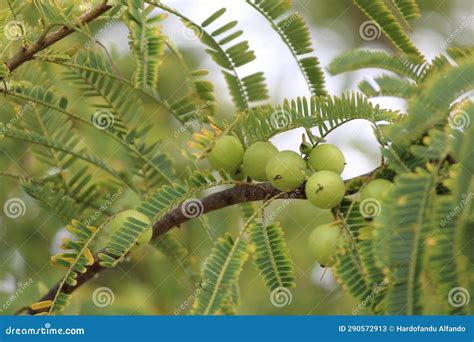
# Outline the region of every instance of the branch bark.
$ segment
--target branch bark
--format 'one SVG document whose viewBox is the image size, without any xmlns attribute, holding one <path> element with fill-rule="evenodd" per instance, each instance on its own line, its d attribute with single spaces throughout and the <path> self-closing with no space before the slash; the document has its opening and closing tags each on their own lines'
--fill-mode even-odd
<svg viewBox="0 0 474 342">
<path fill-rule="evenodd" d="M 103 3 L 95 7 L 78 18 L 76 24 L 72 26 L 64 26 L 50 33 L 45 35 L 27 47 L 24 47 L 17 53 L 7 61 L 5 63 L 9 71 L 12 72 L 24 63 L 33 59 L 36 54 L 75 32 L 74 26 L 79 27 L 87 24 L 94 20 L 112 8 L 112 6 L 107 4 L 105 0 Z"/>
<path fill-rule="evenodd" d="M 304 184 L 300 187 L 290 192 L 281 192 L 268 183 L 255 184 L 249 183 L 242 183 L 234 186 L 234 187 L 211 194 L 201 199 L 203 210 L 202 214 L 237 204 L 249 202 L 267 200 L 280 194 L 279 199 L 307 199 Z M 192 219 L 188 215 L 186 216 L 181 204 L 153 224 L 153 235 L 152 239 L 156 239 L 175 227 L 179 227 L 182 224 Z M 60 292 L 70 294 L 99 273 L 107 269 L 99 264 L 98 257 L 95 255 L 95 262 L 85 273 L 78 276 L 76 286 L 65 285 Z M 52 300 L 58 290 L 59 282 L 54 286 L 39 301 Z M 357 180 L 361 180 L 373 176 L 380 168 L 373 170 L 373 171 L 345 181 L 347 183 Z M 30 314 L 36 314 L 47 310 L 48 309 L 34 310 L 30 308 L 24 308 Z M 106 253 L 103 249 L 100 253 Z"/>
</svg>

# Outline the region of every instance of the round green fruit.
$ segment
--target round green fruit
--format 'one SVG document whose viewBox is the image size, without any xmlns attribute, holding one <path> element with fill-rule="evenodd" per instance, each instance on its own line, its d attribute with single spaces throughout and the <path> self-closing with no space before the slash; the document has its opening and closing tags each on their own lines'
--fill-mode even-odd
<svg viewBox="0 0 474 342">
<path fill-rule="evenodd" d="M 344 169 L 345 165 L 345 159 L 343 154 L 337 146 L 330 144 L 321 144 L 314 147 L 312 151 L 310 152 L 308 162 L 312 169 L 316 171 L 327 170 L 332 171 L 340 175 Z"/>
<path fill-rule="evenodd" d="M 208 155 L 208 159 L 212 167 L 217 170 L 222 169 L 226 171 L 231 173 L 237 168 L 241 165 L 244 152 L 244 149 L 239 139 L 233 136 L 228 136 L 226 135 L 219 138 L 216 142 L 214 146 Z"/>
<path fill-rule="evenodd" d="M 150 227 L 142 234 L 141 234 L 137 241 L 136 245 L 131 249 L 134 250 L 149 243 L 152 237 L 152 233 L 153 233 L 150 220 L 147 216 L 134 209 L 129 209 L 131 210 L 126 210 L 119 213 L 109 222 L 111 229 L 112 233 L 116 232 L 123 227 L 129 217 L 147 224 Z"/>
<path fill-rule="evenodd" d="M 383 179 L 374 179 L 362 188 L 360 196 L 360 200 L 363 201 L 367 199 L 372 198 L 378 200 L 382 200 L 385 195 L 394 185 L 390 181 Z"/>
<path fill-rule="evenodd" d="M 326 170 L 315 172 L 308 180 L 305 189 L 308 200 L 317 207 L 323 209 L 330 209 L 338 205 L 343 199 L 345 192 L 345 185 L 340 175 L 332 171 Z"/>
<path fill-rule="evenodd" d="M 271 157 L 278 153 L 278 149 L 270 142 L 256 142 L 247 148 L 244 154 L 243 159 L 243 169 L 246 174 L 253 179 L 257 181 L 267 181 L 266 168 L 267 164 Z"/>
<path fill-rule="evenodd" d="M 244 167 L 240 166 L 237 168 L 232 170 L 231 173 L 231 178 L 236 181 L 242 181 L 246 179 L 246 174 L 243 170 L 243 168 Z"/>
<path fill-rule="evenodd" d="M 276 188 L 281 191 L 288 191 L 293 190 L 300 186 L 305 181 L 305 172 L 307 168 L 306 162 L 295 152 L 290 151 L 282 151 L 273 155 L 268 162 L 266 168 L 266 176 L 270 183 Z"/>
<path fill-rule="evenodd" d="M 343 245 L 342 231 L 340 225 L 332 223 L 321 225 L 315 228 L 310 235 L 309 242 L 309 248 L 313 256 L 316 260 L 322 267 L 331 266 L 333 263 L 333 257 L 336 253 L 339 246 Z"/>
</svg>

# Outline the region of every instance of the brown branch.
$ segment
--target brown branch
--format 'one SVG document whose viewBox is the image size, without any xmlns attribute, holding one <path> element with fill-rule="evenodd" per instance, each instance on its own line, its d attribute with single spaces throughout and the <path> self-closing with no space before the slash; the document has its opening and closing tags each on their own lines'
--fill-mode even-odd
<svg viewBox="0 0 474 342">
<path fill-rule="evenodd" d="M 203 210 L 202 214 L 237 204 L 249 202 L 267 200 L 280 194 L 280 199 L 306 199 L 304 184 L 295 190 L 290 192 L 281 192 L 268 183 L 255 184 L 249 183 L 240 183 L 231 188 L 211 194 L 201 199 Z M 153 225 L 153 235 L 152 239 L 156 239 L 170 230 L 174 227 L 178 227 L 182 224 L 192 219 L 189 215 L 185 215 L 181 204 L 168 213 Z M 61 293 L 70 294 L 89 280 L 101 272 L 108 269 L 99 265 L 99 259 L 96 255 L 96 260 L 93 265 L 89 267 L 85 273 L 78 276 L 76 286 L 72 286 L 65 284 L 61 290 Z M 39 301 L 53 300 L 58 290 L 60 282 L 50 289 Z M 368 173 L 352 179 L 346 180 L 346 184 L 351 182 L 365 179 L 372 176 L 382 168 L 380 167 Z M 38 313 L 49 310 L 48 308 L 35 311 L 29 308 L 27 313 L 32 314 Z M 100 253 L 107 253 L 103 249 Z"/>
<path fill-rule="evenodd" d="M 24 63 L 33 59 L 36 54 L 75 32 L 75 29 L 91 22 L 112 8 L 112 6 L 108 5 L 106 0 L 104 2 L 81 16 L 77 19 L 77 23 L 71 26 L 63 25 L 61 28 L 43 36 L 29 46 L 23 48 L 5 63 L 9 71 L 12 72 Z"/>
<path fill-rule="evenodd" d="M 259 184 L 247 184 L 243 183 L 222 191 L 211 194 L 201 200 L 203 209 L 203 214 L 236 204 L 247 202 L 264 200 L 270 198 L 279 194 L 280 192 L 267 183 Z M 178 227 L 192 218 L 183 214 L 182 204 L 168 213 L 153 225 L 153 235 L 152 239 L 156 239 L 174 227 Z M 78 276 L 76 286 L 72 286 L 65 284 L 61 290 L 62 293 L 69 294 L 78 288 L 100 272 L 107 269 L 99 264 L 99 259 L 96 255 L 94 264 L 87 269 L 87 272 Z M 303 199 L 307 197 L 304 192 L 304 188 L 299 188 L 292 192 L 288 193 L 282 193 L 281 198 Z M 39 301 L 53 300 L 58 290 L 59 282 L 45 294 Z M 49 310 L 48 308 L 35 311 L 29 308 L 28 313 L 33 314 Z M 106 253 L 103 249 L 100 253 Z"/>
</svg>

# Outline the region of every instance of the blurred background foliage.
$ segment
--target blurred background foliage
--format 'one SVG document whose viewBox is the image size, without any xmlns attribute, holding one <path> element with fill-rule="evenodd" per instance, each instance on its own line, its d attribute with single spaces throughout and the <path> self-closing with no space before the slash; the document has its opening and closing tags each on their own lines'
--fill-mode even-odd
<svg viewBox="0 0 474 342">
<path fill-rule="evenodd" d="M 0 314 L 12 314 L 20 307 L 34 303 L 65 272 L 50 265 L 50 256 L 56 252 L 65 229 L 55 217 L 37 205 L 22 189 L 19 180 L 6 173 L 31 177 L 42 176 L 53 172 L 33 157 L 30 144 L 0 138 L 0 205 L 13 197 L 21 198 L 26 204 L 26 214 L 13 220 L 0 211 Z M 120 314 L 170 314 L 188 312 L 194 289 L 182 272 L 151 246 L 146 246 L 113 270 L 105 272 L 76 292 L 65 313 L 105 315 Z M 339 287 L 329 269 L 323 276 L 321 268 L 313 260 L 306 246 L 309 234 L 315 226 L 332 220 L 330 213 L 316 208 L 303 201 L 295 201 L 279 210 L 277 218 L 284 228 L 296 269 L 297 281 L 291 305 L 281 308 L 272 306 L 263 282 L 252 267 L 245 267 L 240 283 L 242 301 L 238 314 L 350 314 L 358 303 Z M 164 2 L 199 22 L 220 7 L 227 6 L 226 19 L 239 19 L 239 26 L 257 54 L 257 59 L 251 68 L 265 71 L 272 103 L 279 103 L 284 98 L 308 95 L 308 91 L 288 51 L 262 17 L 242 1 L 181 0 Z M 324 69 L 334 57 L 351 48 L 367 47 L 391 50 L 391 45 L 382 37 L 369 43 L 359 36 L 359 26 L 367 19 L 349 0 L 295 0 L 294 5 L 310 26 L 316 53 Z M 474 13 L 474 3 L 469 0 L 432 1 L 420 0 L 421 18 L 412 22 L 414 44 L 430 59 L 444 50 L 443 43 L 465 18 Z M 348 178 L 370 170 L 379 164 L 380 156 L 371 129 L 367 123 L 353 122 L 331 134 L 329 141 L 339 145 L 346 155 L 348 164 L 343 176 Z M 202 45 L 187 32 L 179 21 L 169 16 L 163 23 L 163 30 L 179 47 L 191 69 L 205 68 L 210 70 L 209 80 L 215 83 L 218 102 L 218 115 L 230 117 L 234 111 L 222 75 L 206 54 Z M 186 160 L 180 155 L 191 135 L 165 110 L 144 97 L 146 119 L 153 124 L 151 136 L 161 138 L 166 151 L 176 158 L 176 170 L 183 178 Z M 32 61 L 17 69 L 18 77 L 36 84 L 51 85 L 58 93 L 68 95 L 72 111 L 88 117 L 94 110 L 74 85 L 64 79 L 60 66 Z M 128 48 L 126 27 L 118 21 L 100 38 L 123 76 L 130 78 L 133 71 L 133 63 Z M 118 170 L 127 168 L 127 157 L 114 141 L 96 133 L 92 128 L 74 125 L 89 148 L 101 156 L 111 156 L 110 165 Z M 199 220 L 194 220 L 175 230 L 179 238 L 191 252 L 190 258 L 198 268 L 211 249 L 211 244 Z M 160 72 L 159 92 L 162 99 L 178 98 L 186 93 L 183 71 L 176 59 L 168 52 Z M 237 232 L 242 223 L 237 207 L 231 207 L 207 215 L 214 234 L 218 237 L 226 231 Z M 358 72 L 332 77 L 326 73 L 327 86 L 330 94 L 339 94 L 343 91 L 352 90 L 363 77 L 369 77 L 375 73 L 369 70 L 362 74 Z M 92 292 L 102 285 L 114 290 L 115 300 L 111 306 L 100 308 L 93 304 Z M 281 149 L 297 149 L 302 131 L 296 130 L 276 137 L 272 141 Z M 84 46 L 89 38 L 75 34 L 53 46 L 55 51 L 66 51 Z M 133 193 L 125 192 L 113 205 L 114 212 L 133 207 L 139 202 Z M 470 20 L 468 27 L 450 42 L 448 46 L 472 44 L 474 21 Z M 8 122 L 18 110 L 2 97 L 0 101 L 0 121 Z M 2 35 L 0 39 L 0 56 L 3 61 L 20 48 L 19 42 L 9 45 Z M 387 108 L 404 110 L 405 102 L 388 98 L 378 98 L 373 101 Z M 32 5 L 22 12 L 22 21 L 36 23 L 39 15 Z M 17 299 L 10 303 L 11 295 L 31 278 L 33 282 Z M 269 212 L 280 208 L 283 202 L 277 201 L 268 208 Z M 92 24 L 92 30 L 99 30 L 104 23 Z M 6 9 L 6 0 L 0 0 L 0 10 Z M 93 176 L 101 180 L 102 172 L 95 172 Z"/>
</svg>

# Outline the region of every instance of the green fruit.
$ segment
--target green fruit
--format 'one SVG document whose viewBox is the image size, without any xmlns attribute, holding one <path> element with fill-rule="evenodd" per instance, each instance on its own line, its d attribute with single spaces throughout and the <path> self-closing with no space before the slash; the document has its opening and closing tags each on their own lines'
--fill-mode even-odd
<svg viewBox="0 0 474 342">
<path fill-rule="evenodd" d="M 268 162 L 271 157 L 278 153 L 278 149 L 270 142 L 257 142 L 248 147 L 248 148 L 245 152 L 243 158 L 243 169 L 246 174 L 253 179 L 259 181 L 267 181 L 266 171 L 266 167 Z"/>
<path fill-rule="evenodd" d="M 330 144 L 320 144 L 313 148 L 314 149 L 310 152 L 308 162 L 312 169 L 316 171 L 325 170 L 329 170 L 341 174 L 344 169 L 345 165 L 345 159 L 343 154 L 337 146 Z"/>
<path fill-rule="evenodd" d="M 309 240 L 309 248 L 313 256 L 316 260 L 322 267 L 331 266 L 333 263 L 333 257 L 336 253 L 339 246 L 343 245 L 342 231 L 340 225 L 332 223 L 321 225 L 315 228 L 310 235 Z"/>
<path fill-rule="evenodd" d="M 345 192 L 345 185 L 340 175 L 332 171 L 326 170 L 320 171 L 313 174 L 308 180 L 305 188 L 307 197 L 310 202 L 317 207 L 323 209 L 329 209 L 338 205 L 343 199 Z"/>
<path fill-rule="evenodd" d="M 214 146 L 208 155 L 208 159 L 212 167 L 217 170 L 222 169 L 226 171 L 231 173 L 237 168 L 241 165 L 244 152 L 244 149 L 239 139 L 233 136 L 221 136 L 216 142 Z"/>
<path fill-rule="evenodd" d="M 231 171 L 231 178 L 236 181 L 242 181 L 246 179 L 246 174 L 243 170 L 242 166 L 239 166 L 239 167 Z"/>
<path fill-rule="evenodd" d="M 360 200 L 362 201 L 366 199 L 372 198 L 378 200 L 382 200 L 385 195 L 394 185 L 390 181 L 383 179 L 374 179 L 362 188 L 360 195 Z"/>
<path fill-rule="evenodd" d="M 271 184 L 280 191 L 288 191 L 293 190 L 300 186 L 305 181 L 305 172 L 307 168 L 306 162 L 295 152 L 291 151 L 283 151 L 273 155 L 268 162 L 266 168 L 266 175 Z"/>
<path fill-rule="evenodd" d="M 119 213 L 107 224 L 110 225 L 112 233 L 116 232 L 123 227 L 129 217 L 147 224 L 150 227 L 142 234 L 141 234 L 137 241 L 136 245 L 131 249 L 134 250 L 149 243 L 152 237 L 152 233 L 153 233 L 150 220 L 147 216 L 134 209 L 129 209 L 131 210 L 126 210 Z"/>
</svg>

